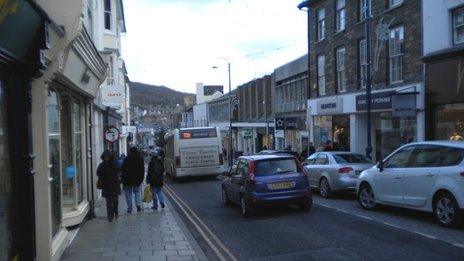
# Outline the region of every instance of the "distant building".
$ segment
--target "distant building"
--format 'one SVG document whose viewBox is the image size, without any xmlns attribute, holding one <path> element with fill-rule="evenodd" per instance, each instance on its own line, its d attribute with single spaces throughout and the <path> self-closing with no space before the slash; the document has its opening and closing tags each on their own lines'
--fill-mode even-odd
<svg viewBox="0 0 464 261">
<path fill-rule="evenodd" d="M 193 122 L 194 122 L 193 126 L 196 127 L 204 127 L 209 126 L 208 117 L 208 103 L 203 103 L 201 104 L 197 104 L 193 106 Z"/>
<path fill-rule="evenodd" d="M 197 83 L 196 86 L 196 104 L 201 104 L 207 102 L 208 102 L 221 96 L 222 96 L 223 92 L 223 86 L 217 85 L 205 85 L 202 83 Z"/>
</svg>

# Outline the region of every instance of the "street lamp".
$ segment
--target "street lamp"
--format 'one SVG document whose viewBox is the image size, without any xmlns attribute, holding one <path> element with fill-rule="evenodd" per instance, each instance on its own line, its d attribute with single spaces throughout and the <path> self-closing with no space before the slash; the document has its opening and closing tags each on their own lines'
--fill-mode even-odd
<svg viewBox="0 0 464 261">
<path fill-rule="evenodd" d="M 371 130 L 371 75 L 370 62 L 371 64 L 370 49 L 371 42 L 370 35 L 370 19 L 371 21 L 370 2 L 372 1 L 365 1 L 365 6 L 363 7 L 365 15 L 365 19 L 364 24 L 365 28 L 366 46 L 366 69 L 367 73 L 365 81 L 366 83 L 366 103 L 367 125 L 367 138 L 366 157 L 372 159 Z"/>
<path fill-rule="evenodd" d="M 231 64 L 230 62 L 227 58 L 223 57 L 219 57 L 217 58 L 222 59 L 227 63 L 228 67 L 228 91 L 229 89 L 228 97 L 229 117 L 228 144 L 228 163 L 231 167 L 233 158 L 232 153 L 232 108 L 231 103 L 232 99 L 231 92 Z M 213 65 L 213 69 L 217 69 L 218 67 Z"/>
<path fill-rule="evenodd" d="M 307 81 L 308 85 L 307 92 L 307 98 L 310 99 L 311 97 L 310 76 L 311 76 L 310 67 L 310 60 L 311 40 L 311 26 L 310 28 L 311 22 L 310 24 L 311 18 L 311 12 L 309 8 L 309 2 L 310 1 L 307 0 L 303 1 L 297 6 L 299 10 L 306 11 L 307 13 L 307 36 L 308 54 L 307 61 L 308 65 L 307 72 Z M 309 119 L 308 117 L 308 119 L 308 126 L 309 126 L 308 131 L 308 136 L 307 153 L 309 157 L 310 144 L 311 128 L 309 125 Z M 307 106 L 306 103 L 305 106 Z"/>
</svg>

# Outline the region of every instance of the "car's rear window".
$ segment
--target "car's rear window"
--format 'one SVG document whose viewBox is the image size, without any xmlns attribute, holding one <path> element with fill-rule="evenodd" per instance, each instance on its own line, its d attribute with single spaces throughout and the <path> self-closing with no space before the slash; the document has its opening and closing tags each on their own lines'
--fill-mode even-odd
<svg viewBox="0 0 464 261">
<path fill-rule="evenodd" d="M 440 162 L 440 166 L 452 166 L 457 165 L 463 161 L 464 155 L 464 149 L 456 148 L 448 147 L 450 148 L 445 148 L 445 150 L 442 154 L 442 156 Z"/>
<path fill-rule="evenodd" d="M 297 172 L 297 165 L 294 159 L 288 158 L 290 159 L 277 159 L 258 161 L 254 164 L 256 164 L 255 168 L 255 172 L 254 174 L 259 176 L 272 175 Z"/>
<path fill-rule="evenodd" d="M 371 163 L 371 161 L 363 155 L 361 154 L 333 154 L 334 157 L 337 163 L 341 164 L 346 163 Z"/>
</svg>

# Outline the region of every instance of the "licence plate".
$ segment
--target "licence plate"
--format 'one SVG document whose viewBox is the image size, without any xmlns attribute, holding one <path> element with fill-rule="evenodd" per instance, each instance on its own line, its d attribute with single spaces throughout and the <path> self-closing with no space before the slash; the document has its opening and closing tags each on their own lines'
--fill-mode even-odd
<svg viewBox="0 0 464 261">
<path fill-rule="evenodd" d="M 277 183 L 273 183 L 267 184 L 268 188 L 272 190 L 282 189 L 286 189 L 294 187 L 293 186 L 293 182 L 281 182 Z"/>
</svg>

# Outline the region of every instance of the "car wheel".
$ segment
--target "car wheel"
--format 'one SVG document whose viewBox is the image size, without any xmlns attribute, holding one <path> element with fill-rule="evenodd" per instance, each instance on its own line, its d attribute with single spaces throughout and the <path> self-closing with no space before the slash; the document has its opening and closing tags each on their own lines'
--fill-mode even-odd
<svg viewBox="0 0 464 261">
<path fill-rule="evenodd" d="M 250 215 L 250 209 L 247 202 L 246 201 L 245 197 L 243 195 L 241 198 L 241 212 L 243 217 L 249 217 Z"/>
<path fill-rule="evenodd" d="M 306 212 L 310 211 L 312 207 L 312 200 L 307 200 L 302 203 L 300 203 L 298 207 L 303 211 Z"/>
<path fill-rule="evenodd" d="M 375 201 L 375 198 L 373 190 L 370 185 L 366 184 L 363 184 L 359 190 L 358 195 L 358 202 L 361 206 L 363 208 L 368 210 L 372 210 L 375 209 L 377 205 Z"/>
<path fill-rule="evenodd" d="M 459 207 L 454 197 L 450 193 L 444 192 L 435 197 L 433 207 L 435 217 L 437 221 L 441 226 L 446 227 L 455 227 L 461 224 L 462 217 L 462 213 L 460 213 Z"/>
<path fill-rule="evenodd" d="M 231 202 L 227 194 L 227 193 L 223 187 L 222 190 L 222 198 L 223 204 L 227 206 L 231 205 Z"/>
<path fill-rule="evenodd" d="M 330 185 L 327 179 L 326 178 L 322 178 L 319 183 L 319 189 L 320 195 L 324 198 L 328 198 L 330 197 L 332 192 L 330 186 Z"/>
</svg>

